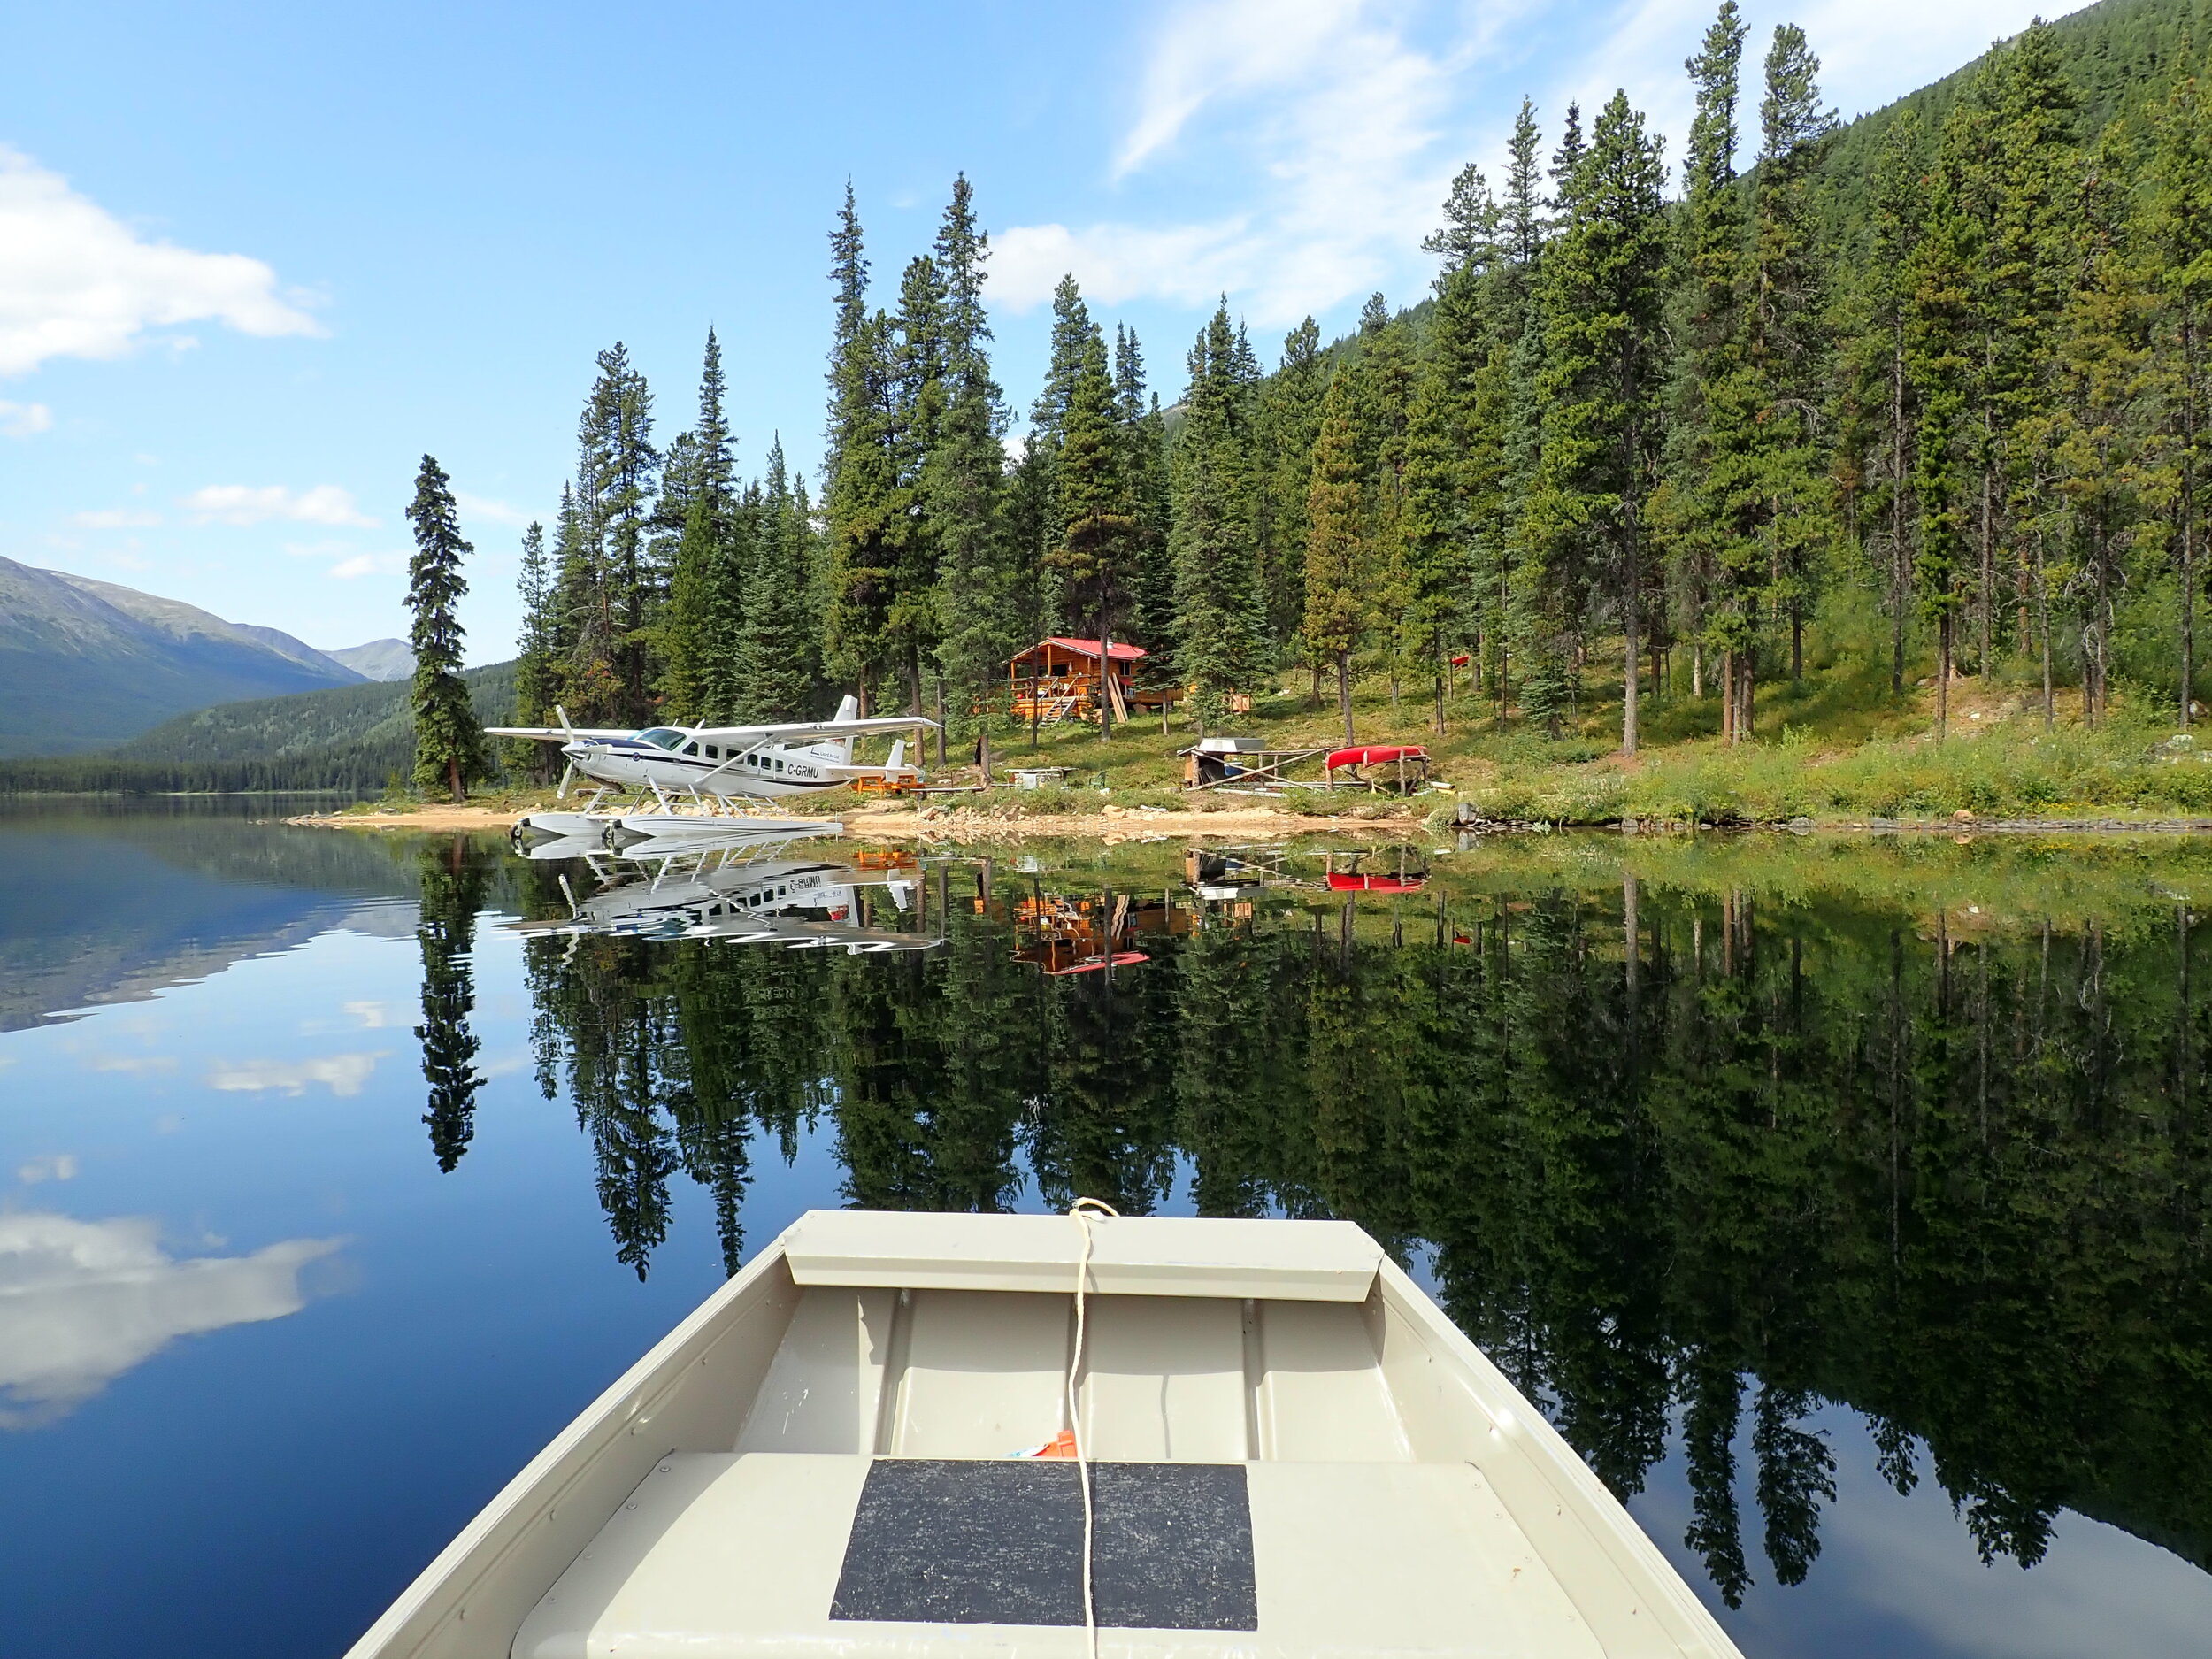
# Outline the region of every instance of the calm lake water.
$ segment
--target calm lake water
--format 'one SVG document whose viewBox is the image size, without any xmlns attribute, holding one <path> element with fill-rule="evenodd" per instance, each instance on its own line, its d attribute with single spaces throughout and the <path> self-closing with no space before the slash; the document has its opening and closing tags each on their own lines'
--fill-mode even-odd
<svg viewBox="0 0 2212 1659">
<path fill-rule="evenodd" d="M 37 808 L 0 813 L 0 1651 L 45 1655 L 334 1655 L 545 1440 L 757 1247 L 816 1205 L 1043 1210 L 1092 1193 L 1129 1211 L 1348 1217 L 1383 1240 L 1555 1420 L 1756 1659 L 1864 1654 L 2011 1656 L 2212 1654 L 2212 846 L 1566 838 L 1348 855 L 1257 847 L 1198 859 L 1176 844 L 1004 850 L 913 865 L 818 841 L 747 870 L 518 859 L 498 841 L 302 831 L 223 813 Z"/>
</svg>

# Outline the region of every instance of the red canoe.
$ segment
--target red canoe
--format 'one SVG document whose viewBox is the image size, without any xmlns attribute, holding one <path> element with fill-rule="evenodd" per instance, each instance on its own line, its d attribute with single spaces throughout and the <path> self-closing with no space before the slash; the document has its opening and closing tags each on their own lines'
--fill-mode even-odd
<svg viewBox="0 0 2212 1659">
<path fill-rule="evenodd" d="M 1329 771 L 1363 764 L 1383 764 L 1405 760 L 1426 760 L 1425 749 L 1420 746 L 1365 746 L 1343 749 L 1329 753 L 1325 762 L 1325 769 Z"/>
<path fill-rule="evenodd" d="M 1419 890 L 1425 884 L 1426 877 L 1412 876 L 1403 878 L 1331 872 L 1325 878 L 1331 891 L 1387 894 L 1408 893 Z"/>
</svg>

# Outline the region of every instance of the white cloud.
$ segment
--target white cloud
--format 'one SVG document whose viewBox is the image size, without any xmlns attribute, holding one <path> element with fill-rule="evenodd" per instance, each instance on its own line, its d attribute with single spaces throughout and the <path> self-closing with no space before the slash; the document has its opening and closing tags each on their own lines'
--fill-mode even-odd
<svg viewBox="0 0 2212 1659">
<path fill-rule="evenodd" d="M 317 334 L 321 329 L 292 296 L 280 296 L 274 271 L 261 260 L 237 254 L 207 254 L 142 239 L 129 227 L 71 188 L 66 180 L 13 150 L 0 147 L 0 375 L 23 373 L 54 357 L 113 358 L 129 350 L 144 331 L 202 319 L 217 320 L 250 335 Z"/>
<path fill-rule="evenodd" d="M 327 573 L 332 578 L 341 580 L 355 580 L 369 576 L 397 573 L 405 571 L 411 556 L 405 549 L 356 555 L 333 566 Z"/>
<path fill-rule="evenodd" d="M 281 486 L 220 485 L 204 487 L 184 499 L 184 504 L 193 514 L 196 522 L 246 526 L 274 519 L 334 526 L 373 527 L 376 521 L 360 513 L 349 491 L 327 483 L 296 492 Z"/>
<path fill-rule="evenodd" d="M 71 523 L 86 528 L 108 529 L 153 527 L 161 525 L 162 519 L 158 513 L 144 509 L 107 509 L 77 512 L 72 516 Z"/>
<path fill-rule="evenodd" d="M 51 411 L 43 403 L 19 403 L 0 399 L 0 435 L 19 438 L 27 437 L 50 429 L 52 423 Z"/>
<path fill-rule="evenodd" d="M 41 1184 L 49 1180 L 65 1182 L 74 1179 L 80 1169 L 80 1160 L 74 1154 L 60 1154 L 29 1161 L 19 1166 L 16 1172 L 19 1182 L 27 1186 Z"/>
<path fill-rule="evenodd" d="M 302 1061 L 260 1059 L 240 1062 L 217 1062 L 210 1068 L 208 1087 L 223 1092 L 280 1092 L 292 1096 L 301 1096 L 310 1085 L 319 1084 L 339 1097 L 357 1096 L 373 1072 L 381 1053 L 347 1053 Z"/>
<path fill-rule="evenodd" d="M 1195 0 L 1163 14 L 1144 50 L 1137 99 L 1105 168 L 1126 205 L 1095 220 L 1017 226 L 994 236 L 993 296 L 1018 311 L 1042 303 L 1061 275 L 1072 271 L 1087 296 L 1110 305 L 1139 297 L 1204 307 L 1221 291 L 1259 326 L 1280 326 L 1382 289 L 1402 303 L 1434 270 L 1417 245 L 1438 221 L 1451 175 L 1471 157 L 1496 182 L 1506 138 L 1524 91 L 1536 98 L 1548 155 L 1567 101 L 1581 101 L 1586 126 L 1618 86 L 1668 138 L 1668 159 L 1677 160 L 1691 104 L 1683 65 L 1713 15 L 1713 0 L 1617 0 L 1586 10 L 1543 6 L 1524 0 Z M 1775 22 L 1799 20 L 1823 59 L 1826 96 L 1847 112 L 1876 106 L 1947 73 L 2031 20 L 2035 0 L 1965 0 L 1937 9 L 1903 0 L 1748 0 L 1740 123 L 1747 155 L 1756 145 L 1759 68 Z"/>
<path fill-rule="evenodd" d="M 90 1069 L 96 1071 L 142 1074 L 175 1071 L 178 1063 L 173 1056 L 129 1056 L 106 1055 L 94 1056 L 89 1063 Z"/>
<path fill-rule="evenodd" d="M 398 1025 L 407 1023 L 389 1003 L 375 1000 L 349 1001 L 342 1004 L 342 1011 L 352 1018 L 360 1029 L 381 1029 Z"/>
<path fill-rule="evenodd" d="M 1390 282 L 1432 224 L 1459 157 L 1442 148 L 1459 74 L 1509 7 L 1495 7 L 1442 51 L 1413 44 L 1398 20 L 1363 0 L 1214 0 L 1176 14 L 1153 42 L 1137 113 L 1114 158 L 1114 176 L 1180 171 L 1189 184 L 1250 178 L 1237 211 L 1164 227 L 1129 223 L 1015 227 L 995 240 L 994 290 L 1018 311 L 1045 299 L 1064 271 L 1108 304 L 1143 295 L 1201 305 L 1225 289 L 1261 325 L 1286 323 Z"/>
<path fill-rule="evenodd" d="M 462 518 L 484 520 L 504 526 L 521 527 L 531 522 L 532 515 L 524 510 L 501 500 L 476 495 L 465 491 L 456 491 L 456 503 Z"/>
<path fill-rule="evenodd" d="M 157 1223 L 145 1217 L 90 1223 L 49 1212 L 0 1213 L 0 1427 L 27 1428 L 51 1423 L 179 1337 L 285 1317 L 304 1306 L 300 1269 L 339 1248 L 335 1240 L 288 1240 L 244 1257 L 173 1260 L 159 1248 Z"/>
</svg>

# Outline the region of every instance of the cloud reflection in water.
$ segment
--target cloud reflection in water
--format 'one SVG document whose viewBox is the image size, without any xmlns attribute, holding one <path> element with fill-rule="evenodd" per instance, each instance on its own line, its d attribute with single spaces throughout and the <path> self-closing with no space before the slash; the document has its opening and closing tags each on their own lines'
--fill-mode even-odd
<svg viewBox="0 0 2212 1659">
<path fill-rule="evenodd" d="M 299 1310 L 307 1300 L 298 1282 L 302 1268 L 339 1248 L 339 1240 L 286 1240 L 247 1256 L 173 1259 L 159 1248 L 157 1220 L 142 1217 L 88 1222 L 50 1212 L 0 1213 L 0 1429 L 35 1428 L 54 1422 L 179 1337 L 281 1317 Z"/>
</svg>

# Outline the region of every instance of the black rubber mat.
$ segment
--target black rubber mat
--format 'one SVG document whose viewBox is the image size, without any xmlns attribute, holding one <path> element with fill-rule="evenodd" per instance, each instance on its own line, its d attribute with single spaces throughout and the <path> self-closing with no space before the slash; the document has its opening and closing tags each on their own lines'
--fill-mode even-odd
<svg viewBox="0 0 2212 1659">
<path fill-rule="evenodd" d="M 956 1461 L 879 1459 L 872 1464 L 857 1507 L 830 1615 L 832 1619 L 1024 1625 L 1080 1625 L 1084 1620 L 1080 1571 L 1083 1519 L 1077 1465 L 1064 1460 Z M 1095 1520 L 1093 1581 L 1101 1627 L 1246 1631 L 1257 1628 L 1250 1518 L 1243 1465 L 1113 1463 L 1090 1465 Z"/>
</svg>

